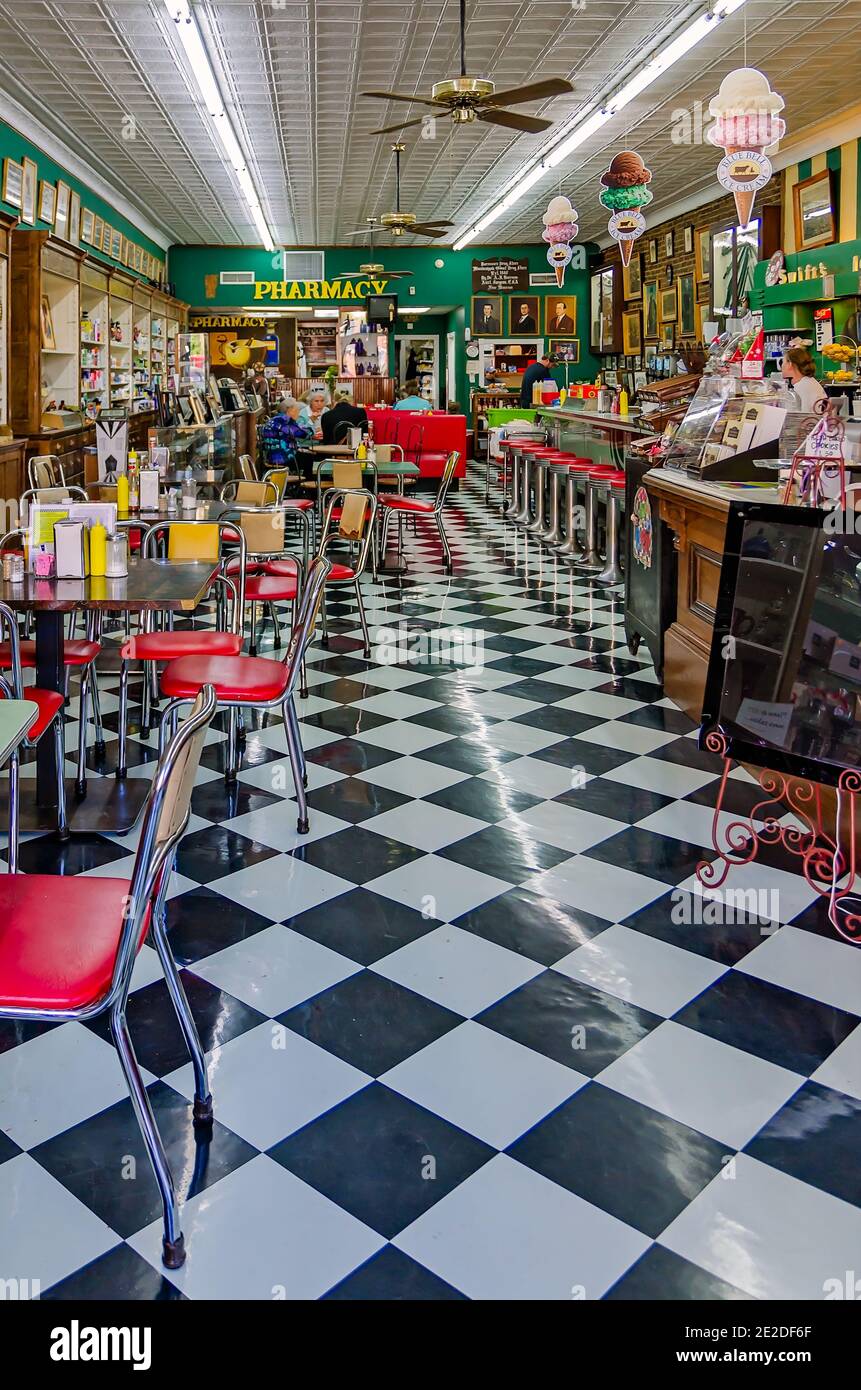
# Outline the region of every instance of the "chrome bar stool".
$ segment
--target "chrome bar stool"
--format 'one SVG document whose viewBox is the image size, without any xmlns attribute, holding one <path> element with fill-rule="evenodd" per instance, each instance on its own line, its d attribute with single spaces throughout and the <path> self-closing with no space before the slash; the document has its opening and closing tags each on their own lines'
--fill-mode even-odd
<svg viewBox="0 0 861 1390">
<path fill-rule="evenodd" d="M 623 574 L 620 562 L 621 557 L 620 546 L 621 519 L 625 495 L 625 472 L 618 470 L 603 480 L 601 486 L 606 495 L 606 561 L 604 569 L 596 577 L 596 582 L 607 586 L 619 584 L 622 580 Z"/>
<path fill-rule="evenodd" d="M 522 504 L 521 493 L 522 451 L 531 441 L 513 438 L 500 440 L 500 447 L 503 452 L 503 495 L 502 510 L 504 519 L 513 521 Z M 509 464 L 512 484 L 510 497 L 505 496 Z"/>
<path fill-rule="evenodd" d="M 525 528 L 528 533 L 538 535 L 545 529 L 546 523 L 545 502 L 547 466 L 547 460 L 557 452 L 549 446 L 540 446 L 534 445 L 526 450 L 532 484 L 532 493 L 534 500 L 534 512 L 528 512 Z M 529 495 L 527 491 L 527 509 L 529 504 Z"/>
<path fill-rule="evenodd" d="M 584 548 L 578 562 L 580 568 L 600 569 L 604 561 L 598 549 L 598 494 L 603 480 L 611 473 L 617 471 L 607 466 L 594 466 L 587 471 L 584 483 L 584 510 L 585 514 L 584 529 Z"/>
<path fill-rule="evenodd" d="M 523 529 L 528 529 L 532 520 L 531 498 L 537 482 L 538 475 L 536 467 L 537 455 L 545 447 L 531 443 L 522 449 L 521 456 L 522 460 L 521 479 L 521 504 L 517 513 L 510 518 L 516 525 Z"/>
<path fill-rule="evenodd" d="M 547 460 L 547 475 L 549 486 L 549 515 L 545 529 L 540 533 L 539 537 L 546 545 L 559 546 L 564 540 L 564 534 L 561 528 L 560 498 L 561 486 L 567 477 L 570 457 L 560 452 Z"/>
<path fill-rule="evenodd" d="M 565 485 L 565 539 L 556 552 L 563 558 L 572 562 L 578 561 L 583 552 L 577 536 L 577 510 L 579 506 L 579 489 L 584 483 L 588 470 L 592 465 L 592 460 L 584 457 L 577 457 L 569 464 L 568 475 Z"/>
</svg>

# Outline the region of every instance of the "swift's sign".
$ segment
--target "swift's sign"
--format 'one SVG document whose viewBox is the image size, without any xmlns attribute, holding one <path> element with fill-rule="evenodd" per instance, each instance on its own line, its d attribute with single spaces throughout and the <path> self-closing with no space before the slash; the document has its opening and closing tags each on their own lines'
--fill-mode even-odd
<svg viewBox="0 0 861 1390">
<path fill-rule="evenodd" d="M 371 294 L 383 294 L 388 281 L 384 278 L 379 280 L 369 279 L 356 280 L 290 281 L 255 281 L 253 297 L 255 301 L 326 300 L 340 300 L 363 301 Z"/>
</svg>

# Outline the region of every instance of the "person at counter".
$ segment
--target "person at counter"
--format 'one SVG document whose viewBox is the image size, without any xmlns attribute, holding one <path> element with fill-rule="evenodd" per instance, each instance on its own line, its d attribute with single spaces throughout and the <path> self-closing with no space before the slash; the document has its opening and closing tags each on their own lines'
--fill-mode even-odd
<svg viewBox="0 0 861 1390">
<path fill-rule="evenodd" d="M 793 391 L 799 403 L 799 409 L 806 413 L 820 413 L 823 408 L 817 403 L 827 400 L 827 394 L 822 386 L 815 378 L 815 362 L 806 347 L 792 347 L 784 355 L 781 371 L 784 381 Z"/>
<path fill-rule="evenodd" d="M 321 417 L 322 443 L 331 445 L 344 443 L 351 427 L 358 427 L 366 431 L 368 427 L 368 417 L 364 409 L 354 405 L 349 392 L 339 392 L 333 407 L 323 412 Z"/>
<path fill-rule="evenodd" d="M 550 364 L 551 359 L 549 354 L 544 354 L 535 362 L 529 365 L 524 371 L 521 385 L 520 398 L 520 406 L 527 407 L 532 405 L 534 384 L 544 380 L 553 380 Z"/>
<path fill-rule="evenodd" d="M 432 404 L 419 394 L 419 383 L 417 379 L 406 380 L 402 393 L 401 398 L 394 406 L 394 410 L 424 411 L 428 412 L 432 411 Z"/>
</svg>

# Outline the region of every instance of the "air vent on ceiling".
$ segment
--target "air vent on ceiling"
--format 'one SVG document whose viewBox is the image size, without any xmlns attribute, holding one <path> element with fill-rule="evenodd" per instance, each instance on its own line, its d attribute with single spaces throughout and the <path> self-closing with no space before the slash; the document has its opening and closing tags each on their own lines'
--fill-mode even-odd
<svg viewBox="0 0 861 1390">
<path fill-rule="evenodd" d="M 283 250 L 284 270 L 284 279 L 288 281 L 321 281 L 325 279 L 325 253 L 320 250 L 299 250 L 295 251 Z"/>
<path fill-rule="evenodd" d="M 253 285 L 255 282 L 255 274 L 253 270 L 246 271 L 222 271 L 220 274 L 220 281 L 221 285 Z"/>
</svg>

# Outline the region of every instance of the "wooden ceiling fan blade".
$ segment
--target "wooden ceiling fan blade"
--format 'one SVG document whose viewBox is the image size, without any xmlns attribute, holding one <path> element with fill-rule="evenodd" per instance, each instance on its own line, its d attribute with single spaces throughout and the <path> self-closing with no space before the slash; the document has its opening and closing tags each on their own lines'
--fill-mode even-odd
<svg viewBox="0 0 861 1390">
<path fill-rule="evenodd" d="M 385 100 L 392 100 L 429 105 L 438 105 L 445 104 L 429 96 L 410 95 L 384 91 L 366 91 L 358 94 L 363 97 Z"/>
<path fill-rule="evenodd" d="M 517 88 L 496 92 L 481 102 L 481 106 L 508 106 L 565 94 L 574 90 L 572 84 L 565 79 L 551 78 Z"/>
<path fill-rule="evenodd" d="M 401 130 L 414 125 L 423 123 L 427 117 L 424 116 L 408 120 L 403 120 L 391 125 L 370 131 L 370 134 L 383 134 Z"/>
<path fill-rule="evenodd" d="M 553 125 L 552 121 L 507 111 L 486 110 L 479 108 L 477 112 L 477 119 L 486 123 L 497 125 L 527 133 L 538 133 L 547 129 Z"/>
<path fill-rule="evenodd" d="M 411 234 L 414 233 L 425 236 L 437 238 L 445 236 L 447 234 L 443 227 L 435 227 L 422 224 L 414 224 L 406 230 Z"/>
</svg>

